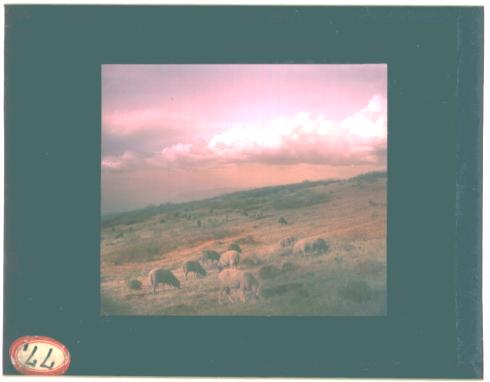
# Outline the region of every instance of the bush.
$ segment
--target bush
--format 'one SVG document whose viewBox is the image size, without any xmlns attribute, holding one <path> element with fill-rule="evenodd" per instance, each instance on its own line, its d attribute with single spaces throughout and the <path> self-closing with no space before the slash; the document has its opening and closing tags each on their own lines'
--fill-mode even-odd
<svg viewBox="0 0 490 382">
<path fill-rule="evenodd" d="M 228 250 L 232 250 L 236 251 L 240 253 L 242 252 L 240 245 L 234 242 L 235 243 L 231 243 L 228 247 Z"/>
<path fill-rule="evenodd" d="M 246 236 L 239 239 L 234 242 L 235 243 L 239 245 L 253 245 L 257 244 L 257 242 L 253 237 L 249 235 L 250 236 Z"/>
<path fill-rule="evenodd" d="M 240 260 L 240 264 L 246 267 L 254 267 L 261 264 L 263 262 L 255 255 L 247 255 L 246 257 Z"/>
<path fill-rule="evenodd" d="M 281 248 L 286 248 L 292 246 L 296 241 L 297 240 L 296 237 L 292 236 L 290 236 L 280 240 L 279 244 Z"/>
<path fill-rule="evenodd" d="M 282 268 L 281 268 L 283 272 L 290 272 L 298 269 L 300 267 L 296 264 L 291 262 L 285 262 L 282 266 Z"/>
<path fill-rule="evenodd" d="M 278 219 L 278 223 L 283 225 L 287 225 L 288 224 L 287 220 L 283 217 L 281 217 Z"/>
<path fill-rule="evenodd" d="M 128 280 L 128 284 L 129 289 L 136 290 L 140 290 L 142 286 L 142 284 L 139 280 L 135 279 L 132 279 Z"/>
<path fill-rule="evenodd" d="M 322 254 L 328 252 L 330 248 L 329 244 L 323 239 L 319 238 L 312 243 L 312 249 L 313 253 L 318 254 Z"/>
<path fill-rule="evenodd" d="M 275 277 L 280 274 L 280 270 L 275 267 L 271 265 L 264 265 L 266 266 L 262 266 L 259 271 L 259 277 L 263 280 L 269 279 Z"/>
</svg>

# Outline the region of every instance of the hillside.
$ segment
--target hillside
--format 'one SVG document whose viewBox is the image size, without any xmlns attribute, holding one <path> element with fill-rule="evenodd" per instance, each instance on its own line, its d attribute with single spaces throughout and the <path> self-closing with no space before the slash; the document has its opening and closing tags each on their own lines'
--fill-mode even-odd
<svg viewBox="0 0 490 382">
<path fill-rule="evenodd" d="M 371 173 L 347 180 L 307 182 L 238 192 L 204 200 L 175 204 L 164 204 L 136 211 L 103 217 L 101 237 L 101 278 L 102 314 L 159 315 L 386 315 L 386 173 Z M 208 275 L 202 279 L 192 275 L 185 281 L 181 265 L 188 260 L 198 260 L 203 250 L 208 249 L 223 253 L 231 243 L 237 243 L 242 250 L 239 268 L 252 272 L 262 286 L 261 297 L 244 302 L 219 301 L 220 286 L 217 267 L 211 265 L 207 266 Z M 159 293 L 152 295 L 147 274 L 154 267 L 170 268 L 181 283 L 181 289 L 160 286 Z M 314 255 L 297 254 L 295 245 L 280 244 L 282 239 L 290 238 L 294 241 L 324 239 L 330 249 L 325 253 Z M 142 288 L 136 291 L 127 286 L 130 279 L 140 280 Z"/>
</svg>

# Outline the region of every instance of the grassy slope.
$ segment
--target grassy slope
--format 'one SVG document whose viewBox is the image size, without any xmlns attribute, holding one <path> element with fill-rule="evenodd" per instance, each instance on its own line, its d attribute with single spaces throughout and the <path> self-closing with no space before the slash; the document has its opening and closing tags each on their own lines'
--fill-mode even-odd
<svg viewBox="0 0 490 382">
<path fill-rule="evenodd" d="M 386 178 L 384 174 L 375 174 L 337 182 L 313 182 L 241 192 L 201 201 L 172 205 L 165 205 L 112 217 L 103 222 L 101 245 L 102 314 L 211 315 L 378 315 L 386 313 Z M 185 260 L 198 259 L 203 248 L 223 251 L 238 239 L 243 250 L 241 268 L 246 268 L 255 274 L 263 286 L 262 298 L 244 303 L 218 302 L 219 286 L 216 269 L 211 268 L 207 277 L 185 281 L 180 267 Z M 327 254 L 319 256 L 301 256 L 280 250 L 279 240 L 292 235 L 298 239 L 322 237 L 329 242 L 331 249 Z M 183 285 L 180 290 L 165 288 L 156 295 L 150 293 L 147 275 L 150 269 L 161 266 L 172 269 Z M 143 289 L 134 291 L 127 288 L 127 281 L 133 277 L 143 282 Z M 289 224 L 283 226 L 277 222 L 283 216 Z M 284 263 L 289 263 L 290 270 L 283 270 Z M 262 216 L 256 217 L 258 209 Z"/>
</svg>

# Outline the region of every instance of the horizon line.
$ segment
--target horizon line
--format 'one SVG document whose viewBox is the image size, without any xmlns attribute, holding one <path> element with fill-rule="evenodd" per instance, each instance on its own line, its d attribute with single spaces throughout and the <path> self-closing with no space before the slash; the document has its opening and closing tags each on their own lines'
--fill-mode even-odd
<svg viewBox="0 0 490 382">
<path fill-rule="evenodd" d="M 345 180 L 349 181 L 364 175 L 371 174 L 387 174 L 387 169 L 382 170 L 364 172 L 348 178 L 328 178 L 317 180 L 312 180 L 306 179 L 299 182 L 287 183 L 251 188 L 245 188 L 235 191 L 231 192 L 227 192 L 210 197 L 193 199 L 185 201 L 177 202 L 173 202 L 169 201 L 156 204 L 151 203 L 143 207 L 133 209 L 124 211 L 118 211 L 105 213 L 101 211 L 101 219 L 105 218 L 112 217 L 123 214 L 130 213 L 147 209 L 155 208 L 164 205 L 172 205 L 176 206 L 189 203 L 196 202 L 211 200 L 213 199 L 236 194 L 242 192 L 264 189 L 284 186 L 288 186 L 305 183 L 319 183 L 323 182 L 328 181 L 336 182 Z"/>
</svg>

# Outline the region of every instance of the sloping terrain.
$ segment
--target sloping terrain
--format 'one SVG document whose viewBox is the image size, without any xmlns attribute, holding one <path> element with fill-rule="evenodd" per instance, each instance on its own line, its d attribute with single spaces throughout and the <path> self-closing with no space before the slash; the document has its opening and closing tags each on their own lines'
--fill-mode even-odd
<svg viewBox="0 0 490 382">
<path fill-rule="evenodd" d="M 103 218 L 101 237 L 101 282 L 102 314 L 137 315 L 386 315 L 386 173 L 371 173 L 347 180 L 310 182 L 244 191 L 204 200 L 178 204 L 165 204 L 136 211 Z M 186 260 L 198 260 L 203 250 L 208 249 L 223 253 L 231 243 L 237 243 L 242 250 L 239 268 L 252 272 L 263 287 L 259 299 L 250 298 L 243 304 L 232 291 L 233 302 L 227 299 L 220 301 L 220 286 L 217 266 L 207 265 L 208 276 L 201 278 L 190 275 L 186 281 L 181 267 Z M 160 286 L 157 294 L 152 294 L 147 273 L 156 266 L 171 269 L 181 283 L 181 289 Z M 323 238 L 329 249 L 322 253 L 298 253 L 294 242 L 311 240 Z M 129 280 L 139 280 L 143 286 L 139 289 L 131 289 L 128 284 Z M 289 237 L 291 243 L 280 243 Z"/>
</svg>

